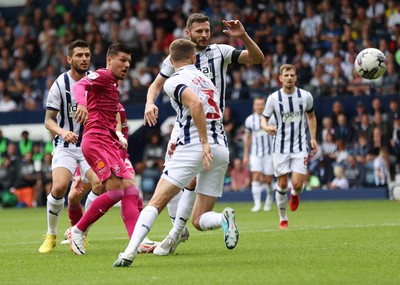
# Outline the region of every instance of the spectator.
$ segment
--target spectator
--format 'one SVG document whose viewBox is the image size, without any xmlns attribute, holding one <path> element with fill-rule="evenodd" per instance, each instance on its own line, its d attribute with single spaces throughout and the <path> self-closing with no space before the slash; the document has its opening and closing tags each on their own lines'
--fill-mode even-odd
<svg viewBox="0 0 400 285">
<path fill-rule="evenodd" d="M 18 177 L 18 171 L 17 166 L 7 155 L 3 156 L 0 163 L 0 192 L 4 190 L 9 190 L 14 187 Z"/>
<path fill-rule="evenodd" d="M 345 167 L 344 174 L 347 179 L 349 183 L 349 188 L 358 188 L 363 186 L 364 184 L 365 171 L 363 165 L 357 161 L 356 157 L 354 154 L 350 153 L 347 157 L 347 162 Z"/>
<path fill-rule="evenodd" d="M 100 6 L 100 12 L 103 18 L 105 19 L 109 16 L 107 15 L 111 16 L 112 19 L 116 21 L 119 21 L 121 17 L 122 7 L 120 1 L 116 0 L 106 0 L 105 2 L 104 0 Z M 97 3 L 93 4 L 96 5 Z"/>
<path fill-rule="evenodd" d="M 345 176 L 344 173 L 344 166 L 340 165 L 336 165 L 335 167 L 334 165 L 334 175 L 335 177 L 329 185 L 329 189 L 337 190 L 339 189 L 344 190 L 349 189 L 349 182 Z"/>
<path fill-rule="evenodd" d="M 233 161 L 233 168 L 231 171 L 231 190 L 235 192 L 242 191 L 246 191 L 250 190 L 251 177 L 251 173 L 248 169 L 244 167 L 242 160 L 239 158 L 235 158 Z"/>
<path fill-rule="evenodd" d="M 387 148 L 386 147 L 382 147 L 379 151 L 379 155 L 375 158 L 374 162 L 375 178 L 375 185 L 378 186 L 387 186 L 390 181 L 390 171 L 389 152 Z"/>
<path fill-rule="evenodd" d="M 353 125 L 348 124 L 346 115 L 344 113 L 340 113 L 339 115 L 338 113 L 336 125 L 334 133 L 337 140 L 341 139 L 345 143 L 346 147 L 352 146 L 354 137 L 354 130 L 352 126 Z"/>
<path fill-rule="evenodd" d="M 364 135 L 366 137 L 367 141 L 370 141 L 372 137 L 372 126 L 370 122 L 369 115 L 366 113 L 365 113 L 361 115 L 361 119 L 356 130 L 356 138 L 358 138 L 362 135 Z"/>
<path fill-rule="evenodd" d="M 143 153 L 143 160 L 145 163 L 147 168 L 153 168 L 161 170 L 163 166 L 164 162 L 164 149 L 162 143 L 162 139 L 161 135 L 157 132 L 152 132 L 149 137 L 149 142 L 146 146 Z"/>
<path fill-rule="evenodd" d="M 8 143 L 9 145 L 9 139 L 3 135 L 3 132 L 0 128 L 0 160 L 2 156 L 6 154 Z"/>
<path fill-rule="evenodd" d="M 0 112 L 8 112 L 17 110 L 17 105 L 16 103 L 11 97 L 8 93 L 4 93 L 1 97 L 0 100 Z"/>
<path fill-rule="evenodd" d="M 361 134 L 358 138 L 354 149 L 356 157 L 357 162 L 364 164 L 365 164 L 366 160 L 366 157 L 369 151 L 368 142 L 367 136 L 365 134 Z"/>
<path fill-rule="evenodd" d="M 28 152 L 30 152 L 31 154 L 33 146 L 33 142 L 29 137 L 29 132 L 25 130 L 21 133 L 21 138 L 19 142 L 19 154 L 20 152 L 21 156 L 26 156 L 24 155 Z"/>
</svg>

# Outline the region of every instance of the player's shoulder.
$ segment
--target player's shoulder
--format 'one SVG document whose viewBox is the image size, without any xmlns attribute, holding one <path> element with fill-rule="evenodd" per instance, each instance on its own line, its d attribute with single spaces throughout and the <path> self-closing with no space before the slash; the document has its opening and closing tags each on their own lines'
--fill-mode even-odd
<svg viewBox="0 0 400 285">
<path fill-rule="evenodd" d="M 307 90 L 300 88 L 297 87 L 298 93 L 299 91 L 301 95 L 306 95 L 304 96 L 312 97 L 312 94 Z"/>
<path fill-rule="evenodd" d="M 87 76 L 88 79 L 91 80 L 98 80 L 100 78 L 110 77 L 111 76 L 111 72 L 107 69 L 106 68 L 103 68 L 99 69 L 95 70 L 97 71 L 90 72 Z"/>
</svg>

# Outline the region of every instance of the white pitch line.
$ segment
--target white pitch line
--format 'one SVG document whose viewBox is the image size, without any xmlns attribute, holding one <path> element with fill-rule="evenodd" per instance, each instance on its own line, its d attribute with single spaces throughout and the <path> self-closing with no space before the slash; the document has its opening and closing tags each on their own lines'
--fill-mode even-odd
<svg viewBox="0 0 400 285">
<path fill-rule="evenodd" d="M 400 223 L 385 223 L 383 224 L 364 224 L 342 225 L 337 225 L 333 226 L 331 225 L 323 226 L 319 226 L 289 227 L 288 229 L 284 230 L 276 228 L 277 229 L 257 229 L 246 227 L 239 227 L 240 234 L 247 234 L 265 232 L 277 232 L 298 231 L 321 230 L 344 229 L 358 228 L 356 229 L 365 228 L 372 228 L 395 227 L 400 226 Z M 0 246 L 22 245 L 31 245 L 38 244 L 42 243 L 38 241 L 36 242 L 27 242 L 5 243 L 0 242 Z M 115 237 L 111 238 L 96 238 L 92 241 L 102 241 L 121 240 L 125 240 L 128 242 L 126 237 Z M 194 235 L 214 234 L 216 231 L 210 231 L 199 233 L 195 231 L 191 231 L 191 234 Z M 152 236 L 153 240 L 158 240 L 157 238 L 160 237 L 159 240 L 162 240 L 162 236 Z M 57 246 L 63 246 L 59 244 L 59 240 Z"/>
</svg>

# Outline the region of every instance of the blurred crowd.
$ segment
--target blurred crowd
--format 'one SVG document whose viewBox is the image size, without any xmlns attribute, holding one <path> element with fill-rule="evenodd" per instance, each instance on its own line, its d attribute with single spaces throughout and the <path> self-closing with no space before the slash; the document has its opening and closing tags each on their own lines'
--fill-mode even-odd
<svg viewBox="0 0 400 285">
<path fill-rule="evenodd" d="M 233 66 L 229 69 L 227 97 L 233 100 L 251 98 L 262 95 L 279 88 L 278 67 L 284 63 L 294 63 L 298 69 L 298 85 L 310 89 L 315 96 L 336 96 L 346 94 L 357 96 L 373 94 L 393 94 L 399 90 L 400 48 L 400 5 L 399 1 L 381 0 L 358 1 L 342 0 L 338 1 L 326 0 L 302 1 L 282 0 L 270 1 L 236 0 L 231 1 L 181 0 L 104 0 L 61 0 L 41 1 L 28 0 L 15 17 L 7 18 L 4 11 L 0 17 L 0 111 L 23 110 L 39 110 L 43 108 L 48 88 L 58 75 L 68 68 L 65 58 L 67 44 L 77 38 L 87 40 L 92 50 L 92 70 L 105 66 L 105 53 L 110 43 L 121 41 L 133 49 L 133 65 L 129 77 L 120 85 L 121 101 L 126 104 L 144 102 L 147 88 L 158 73 L 161 62 L 168 53 L 168 46 L 176 38 L 185 37 L 185 20 L 191 13 L 200 12 L 210 16 L 212 31 L 211 42 L 229 44 L 239 48 L 244 46 L 240 40 L 227 38 L 222 32 L 222 19 L 240 19 L 248 32 L 265 54 L 265 62 L 257 66 Z M 376 47 L 383 51 L 388 59 L 388 70 L 382 78 L 371 83 L 354 73 L 353 62 L 358 52 L 367 47 Z"/>
<path fill-rule="evenodd" d="M 319 132 L 320 152 L 310 160 L 310 181 L 319 181 L 319 187 L 334 188 L 335 174 L 345 173 L 350 187 L 376 185 L 373 165 L 377 157 L 385 161 L 389 175 L 394 176 L 399 160 L 399 117 L 398 102 L 392 100 L 388 106 L 381 106 L 379 96 L 399 93 L 400 49 L 400 2 L 388 0 L 349 1 L 317 0 L 312 1 L 292 0 L 259 1 L 251 0 L 133 0 L 129 1 L 107 0 L 58 0 L 44 1 L 26 0 L 25 6 L 18 10 L 17 17 L 9 17 L 0 8 L 0 112 L 19 110 L 44 110 L 48 90 L 58 75 L 68 69 L 65 57 L 68 43 L 77 38 L 84 39 L 89 43 L 92 53 L 91 71 L 105 66 L 105 52 L 111 43 L 123 41 L 133 50 L 133 61 L 129 76 L 120 85 L 121 102 L 125 104 L 144 103 L 148 87 L 160 70 L 160 65 L 168 53 L 169 44 L 176 38 L 185 37 L 185 23 L 188 16 L 196 11 L 210 16 L 212 31 L 211 42 L 228 44 L 239 48 L 244 46 L 240 40 L 227 38 L 223 33 L 222 19 L 240 19 L 247 32 L 261 48 L 265 55 L 265 61 L 262 65 L 230 66 L 227 79 L 227 100 L 250 99 L 266 95 L 280 87 L 277 68 L 284 63 L 292 63 L 296 66 L 298 75 L 298 86 L 307 89 L 315 96 L 374 96 L 373 113 L 367 113 L 362 103 L 358 104 L 356 110 L 348 110 L 338 102 L 334 104 L 332 115 L 317 119 L 322 123 Z M 33 169 L 36 180 L 11 179 L 15 184 L 25 180 L 24 185 L 15 185 L 4 178 L 0 179 L 2 189 L 21 187 L 27 184 L 37 189 L 35 193 L 46 192 L 47 187 L 51 145 L 46 142 L 33 142 L 28 152 L 19 142 L 2 142 L 6 139 L 1 136 L 0 147 L 2 158 L 0 178 L 16 160 L 21 167 L 16 176 L 20 178 Z M 153 181 L 146 178 L 158 176 L 164 158 L 165 144 L 169 135 L 168 131 L 159 130 L 146 147 L 142 162 L 137 164 L 138 176 L 144 178 L 145 185 L 151 189 Z M 388 69 L 384 76 L 374 81 L 367 81 L 356 74 L 353 67 L 354 60 L 359 51 L 367 47 L 375 47 L 384 52 L 388 60 Z M 246 175 L 237 159 L 242 157 L 244 127 L 241 122 L 237 122 L 228 105 L 224 118 L 231 149 L 231 164 L 227 176 L 227 190 L 236 182 L 235 177 Z M 246 185 L 248 179 L 239 182 Z"/>
</svg>

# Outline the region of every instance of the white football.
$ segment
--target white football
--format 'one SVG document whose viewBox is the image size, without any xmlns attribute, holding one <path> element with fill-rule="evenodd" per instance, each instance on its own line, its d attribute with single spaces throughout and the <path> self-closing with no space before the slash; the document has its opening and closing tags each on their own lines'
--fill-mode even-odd
<svg viewBox="0 0 400 285">
<path fill-rule="evenodd" d="M 360 76 L 364 78 L 369 80 L 376 79 L 382 76 L 385 72 L 387 68 L 387 59 L 383 52 L 375 48 L 367 48 L 358 53 L 354 65 L 355 69 Z"/>
</svg>

